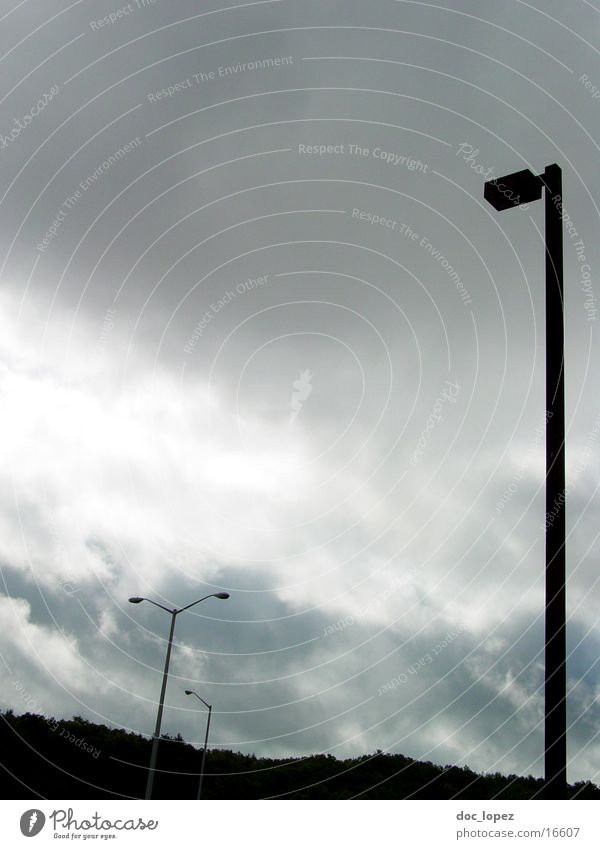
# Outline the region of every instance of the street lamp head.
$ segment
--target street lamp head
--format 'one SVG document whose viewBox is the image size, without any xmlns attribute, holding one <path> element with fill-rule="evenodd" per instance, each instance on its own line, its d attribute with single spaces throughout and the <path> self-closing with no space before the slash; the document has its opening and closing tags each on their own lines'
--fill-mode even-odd
<svg viewBox="0 0 600 849">
<path fill-rule="evenodd" d="M 143 601 L 144 599 L 141 597 L 132 597 L 127 600 L 131 603 L 136 604 L 137 604 Z"/>
<path fill-rule="evenodd" d="M 229 593 L 225 592 L 221 592 L 214 594 L 215 597 L 224 600 L 229 598 L 230 597 Z"/>
<path fill-rule="evenodd" d="M 185 694 L 187 695 L 191 695 L 194 694 L 193 691 L 189 690 L 185 690 Z"/>
<path fill-rule="evenodd" d="M 501 211 L 537 200 L 541 199 L 542 189 L 544 184 L 540 176 L 534 175 L 528 168 L 487 182 L 484 187 L 484 197 L 497 211 Z"/>
</svg>

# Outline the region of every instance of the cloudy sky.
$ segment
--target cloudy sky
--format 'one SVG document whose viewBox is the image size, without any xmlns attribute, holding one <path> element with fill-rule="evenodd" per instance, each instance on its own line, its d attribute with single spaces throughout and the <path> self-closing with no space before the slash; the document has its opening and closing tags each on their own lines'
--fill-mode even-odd
<svg viewBox="0 0 600 849">
<path fill-rule="evenodd" d="M 150 735 L 154 726 L 169 616 L 150 604 L 128 605 L 134 594 L 177 608 L 220 589 L 232 594 L 227 602 L 211 599 L 178 617 L 163 729 L 199 744 L 205 726 L 183 689 L 193 688 L 214 705 L 213 745 L 276 756 L 329 752 L 339 757 L 381 750 L 488 771 L 543 773 L 544 380 L 543 203 L 498 214 L 482 200 L 484 180 L 556 162 L 563 168 L 565 231 L 568 590 L 569 778 L 597 780 L 600 773 L 598 608 L 600 401 L 595 334 L 599 260 L 600 12 L 589 2 L 418 2 L 414 0 L 266 0 L 228 5 L 211 1 L 2 0 L 0 130 L 0 431 L 1 707 L 70 718 L 73 714 Z"/>
</svg>

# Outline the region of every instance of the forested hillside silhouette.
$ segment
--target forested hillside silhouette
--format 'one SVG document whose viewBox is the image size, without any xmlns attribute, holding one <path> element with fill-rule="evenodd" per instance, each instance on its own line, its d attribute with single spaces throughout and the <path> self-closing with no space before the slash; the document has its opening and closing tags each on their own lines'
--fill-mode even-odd
<svg viewBox="0 0 600 849">
<path fill-rule="evenodd" d="M 496 773 L 480 775 L 465 767 L 443 766 L 417 761 L 399 754 L 390 755 L 379 752 L 351 759 L 338 759 L 330 755 L 317 754 L 302 758 L 276 759 L 217 749 L 208 751 L 202 798 L 213 799 L 258 799 L 275 797 L 305 799 L 348 799 L 354 797 L 376 799 L 527 799 L 539 797 L 542 779 Z M 80 717 L 64 720 L 28 713 L 19 716 L 10 711 L 0 712 L 0 747 L 4 798 L 93 799 L 120 799 L 143 798 L 152 741 L 141 735 L 93 723 Z M 157 772 L 154 787 L 154 798 L 196 799 L 201 752 L 181 738 L 164 735 L 159 748 Z M 589 781 L 569 786 L 569 797 L 579 799 L 600 799 L 600 789 Z"/>
</svg>

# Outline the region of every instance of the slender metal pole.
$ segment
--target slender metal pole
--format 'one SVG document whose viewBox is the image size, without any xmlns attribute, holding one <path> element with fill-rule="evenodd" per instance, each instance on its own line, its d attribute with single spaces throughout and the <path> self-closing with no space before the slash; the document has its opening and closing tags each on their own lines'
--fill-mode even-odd
<svg viewBox="0 0 600 849">
<path fill-rule="evenodd" d="M 146 790 L 146 799 L 151 799 L 157 758 L 158 744 L 159 743 L 162 717 L 167 684 L 169 666 L 176 616 L 179 611 L 174 609 L 171 613 L 172 617 L 162 683 L 156 725 L 154 733 Z"/>
<path fill-rule="evenodd" d="M 559 165 L 548 165 L 541 177 L 545 185 L 546 299 L 546 547 L 545 584 L 546 599 L 545 618 L 545 797 L 550 798 L 565 798 L 567 792 L 566 753 L 566 614 L 565 501 L 564 340 L 563 282 L 562 175 Z"/>
<path fill-rule="evenodd" d="M 211 718 L 212 707 L 210 704 L 208 707 L 208 714 L 206 730 L 203 753 L 202 757 L 200 773 L 198 790 L 197 799 L 200 800 L 201 796 L 203 780 L 205 768 L 205 764 L 207 749 L 208 738 Z"/>
</svg>

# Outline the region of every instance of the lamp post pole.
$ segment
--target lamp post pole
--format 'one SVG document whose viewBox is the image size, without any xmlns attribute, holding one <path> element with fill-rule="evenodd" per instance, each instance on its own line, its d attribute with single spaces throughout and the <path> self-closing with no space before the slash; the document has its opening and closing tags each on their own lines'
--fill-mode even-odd
<svg viewBox="0 0 600 849">
<path fill-rule="evenodd" d="M 546 594 L 545 641 L 545 771 L 546 795 L 550 798 L 565 798 L 567 786 L 566 761 L 566 579 L 565 454 L 564 387 L 563 243 L 562 238 L 562 173 L 557 164 L 547 167 L 542 177 L 545 187 L 546 291 L 546 536 L 545 590 Z"/>
<path fill-rule="evenodd" d="M 131 597 L 128 602 L 136 604 L 146 600 L 171 614 L 171 623 L 159 702 L 155 729 L 153 738 L 149 770 L 147 780 L 145 797 L 147 800 L 152 798 L 152 794 L 160 735 L 163 710 L 168 678 L 168 673 L 176 618 L 177 614 L 209 598 L 228 599 L 230 594 L 223 592 L 208 595 L 180 609 L 170 609 L 157 602 L 141 597 Z"/>
<path fill-rule="evenodd" d="M 151 799 L 156 765 L 159 739 L 160 739 L 161 725 L 168 677 L 168 673 L 177 611 L 176 609 L 171 612 L 171 623 L 164 669 L 156 722 L 153 738 L 150 763 L 147 781 L 145 799 Z"/>
<path fill-rule="evenodd" d="M 195 695 L 208 709 L 208 715 L 205 736 L 200 772 L 197 796 L 197 800 L 201 800 L 202 787 L 205 768 L 206 755 L 212 709 L 212 705 L 210 705 L 194 691 L 187 690 L 184 692 L 188 695 Z"/>
<path fill-rule="evenodd" d="M 205 738 L 202 759 L 197 798 L 199 801 L 201 798 L 202 787 L 205 770 L 205 764 L 207 751 L 207 747 L 210 724 L 212 710 L 212 706 L 208 705 L 208 714 Z"/>
<path fill-rule="evenodd" d="M 549 798 L 567 798 L 566 746 L 566 531 L 564 373 L 563 238 L 562 227 L 562 173 L 558 164 L 551 164 L 537 177 L 527 169 L 485 183 L 484 198 L 499 211 L 540 199 L 544 188 L 545 214 L 545 321 L 546 343 L 546 487 L 545 544 L 545 765 L 544 797 Z"/>
</svg>

